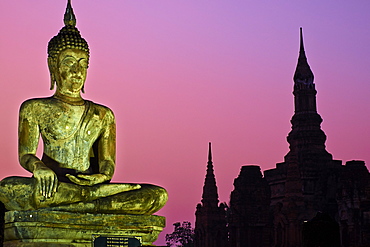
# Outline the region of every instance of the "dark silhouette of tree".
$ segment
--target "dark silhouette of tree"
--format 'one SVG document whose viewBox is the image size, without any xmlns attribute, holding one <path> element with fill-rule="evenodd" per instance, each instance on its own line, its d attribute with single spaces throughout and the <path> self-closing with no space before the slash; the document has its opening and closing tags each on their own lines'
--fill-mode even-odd
<svg viewBox="0 0 370 247">
<path fill-rule="evenodd" d="M 178 222 L 174 223 L 174 229 L 173 233 L 169 234 L 166 234 L 166 244 L 167 246 L 176 247 L 194 247 L 194 228 L 191 227 L 191 223 L 187 221 L 183 221 L 181 225 L 180 222 Z"/>
</svg>

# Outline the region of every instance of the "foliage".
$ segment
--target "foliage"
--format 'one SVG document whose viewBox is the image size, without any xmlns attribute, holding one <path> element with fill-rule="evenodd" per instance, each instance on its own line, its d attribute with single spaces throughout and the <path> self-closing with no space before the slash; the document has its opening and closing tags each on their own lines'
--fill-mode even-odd
<svg viewBox="0 0 370 247">
<path fill-rule="evenodd" d="M 181 225 L 180 222 L 178 222 L 174 223 L 174 229 L 173 233 L 169 234 L 166 234 L 166 244 L 167 246 L 178 247 L 193 247 L 194 245 L 194 228 L 191 227 L 191 223 L 187 221 L 183 221 Z"/>
</svg>

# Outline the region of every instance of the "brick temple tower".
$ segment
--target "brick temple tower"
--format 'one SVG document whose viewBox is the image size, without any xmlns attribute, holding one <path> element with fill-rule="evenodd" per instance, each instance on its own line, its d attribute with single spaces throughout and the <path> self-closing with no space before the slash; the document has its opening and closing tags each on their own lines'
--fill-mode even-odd
<svg viewBox="0 0 370 247">
<path fill-rule="evenodd" d="M 370 243 L 368 222 L 366 218 L 370 211 L 369 198 L 369 173 L 363 161 L 349 161 L 344 167 L 341 160 L 333 160 L 332 155 L 325 150 L 326 135 L 321 129 L 322 117 L 317 113 L 316 102 L 316 93 L 313 74 L 307 61 L 303 41 L 302 29 L 300 29 L 300 49 L 298 61 L 294 77 L 294 101 L 295 111 L 291 121 L 292 129 L 287 138 L 289 145 L 289 152 L 284 158 L 284 162 L 276 164 L 276 168 L 265 171 L 265 177 L 271 189 L 271 207 L 273 222 L 273 247 L 320 246 L 342 247 L 353 246 L 359 247 Z M 360 180 L 355 182 L 353 175 L 355 171 L 359 171 L 358 176 Z"/>
<path fill-rule="evenodd" d="M 289 152 L 285 157 L 283 163 L 277 164 L 276 168 L 265 171 L 265 176 L 271 188 L 271 205 L 273 213 L 273 221 L 274 229 L 273 238 L 274 246 L 288 247 L 292 246 L 302 246 L 302 237 L 303 223 L 313 219 L 318 212 L 324 212 L 330 215 L 333 219 L 337 216 L 336 193 L 336 189 L 338 186 L 338 179 L 336 179 L 340 172 L 341 162 L 333 160 L 331 154 L 327 152 L 325 147 L 326 135 L 321 129 L 322 117 L 317 113 L 316 102 L 316 93 L 313 74 L 307 61 L 303 41 L 302 29 L 300 29 L 300 48 L 297 66 L 293 79 L 294 81 L 294 91 L 293 89 L 295 111 L 291 121 L 292 125 L 292 129 L 287 138 L 289 145 Z"/>
<path fill-rule="evenodd" d="M 196 214 L 195 231 L 195 247 L 223 247 L 227 246 L 227 238 L 226 217 L 225 204 L 219 202 L 216 181 L 213 168 L 212 156 L 211 147 L 211 143 L 209 143 L 209 150 L 208 157 L 207 170 L 203 190 L 202 198 L 201 202 L 197 206 L 195 216 Z"/>
</svg>

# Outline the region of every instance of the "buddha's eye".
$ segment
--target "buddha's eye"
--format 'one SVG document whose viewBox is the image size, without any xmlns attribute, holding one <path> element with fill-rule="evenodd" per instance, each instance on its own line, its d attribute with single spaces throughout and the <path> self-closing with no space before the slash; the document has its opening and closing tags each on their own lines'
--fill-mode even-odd
<svg viewBox="0 0 370 247">
<path fill-rule="evenodd" d="M 89 68 L 88 67 L 88 63 L 87 59 L 81 59 L 79 64 L 80 64 L 81 67 L 85 69 Z"/>
<path fill-rule="evenodd" d="M 75 66 L 75 65 L 77 62 L 74 58 L 68 57 L 64 59 L 63 59 L 61 63 L 62 66 L 72 67 Z"/>
</svg>

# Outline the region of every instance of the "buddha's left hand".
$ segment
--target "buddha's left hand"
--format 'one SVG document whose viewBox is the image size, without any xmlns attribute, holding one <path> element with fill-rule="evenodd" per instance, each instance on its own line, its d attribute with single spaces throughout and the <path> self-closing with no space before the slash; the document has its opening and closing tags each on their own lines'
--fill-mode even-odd
<svg viewBox="0 0 370 247">
<path fill-rule="evenodd" d="M 109 180 L 108 176 L 104 174 L 96 174 L 90 175 L 78 174 L 77 177 L 69 174 L 66 174 L 66 175 L 69 179 L 71 181 L 76 184 L 80 185 L 84 185 L 91 186 L 93 185 L 102 183 L 108 180 Z"/>
</svg>

